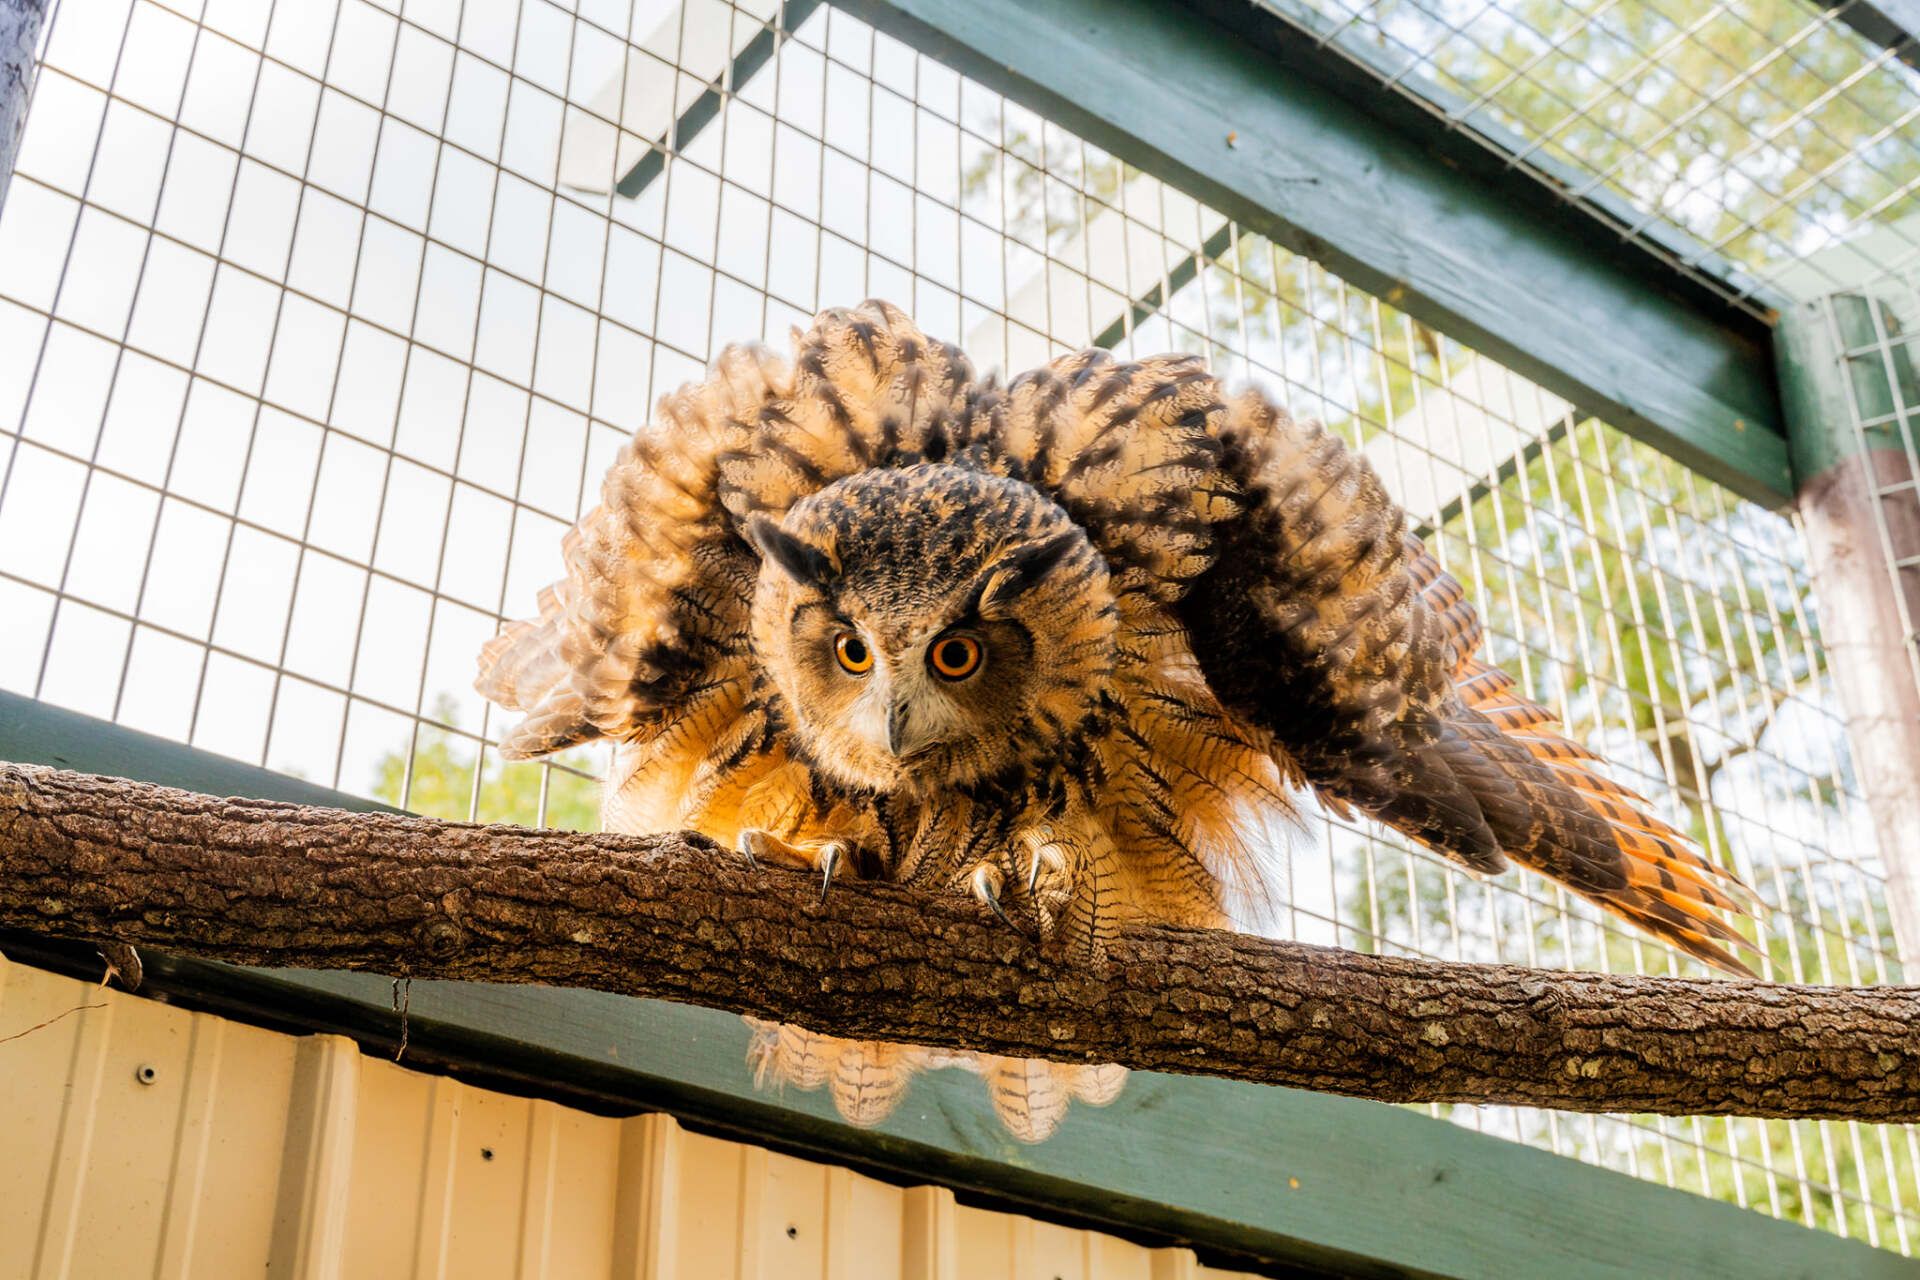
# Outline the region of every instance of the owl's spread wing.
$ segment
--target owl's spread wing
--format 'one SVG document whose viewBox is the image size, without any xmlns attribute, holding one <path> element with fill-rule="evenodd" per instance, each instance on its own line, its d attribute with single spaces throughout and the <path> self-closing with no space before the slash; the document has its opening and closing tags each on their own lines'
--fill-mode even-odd
<svg viewBox="0 0 1920 1280">
<path fill-rule="evenodd" d="M 1554 731 L 1552 714 L 1517 694 L 1513 678 L 1473 657 L 1483 628 L 1462 587 L 1406 532 L 1406 521 L 1367 463 L 1315 424 L 1298 424 L 1256 394 L 1246 392 L 1214 413 L 1223 471 L 1245 497 L 1238 515 L 1215 526 L 1214 565 L 1194 582 L 1179 608 L 1196 654 L 1217 696 L 1231 712 L 1270 732 L 1309 781 L 1336 809 L 1361 811 L 1479 871 L 1501 871 L 1509 858 L 1555 879 L 1643 929 L 1718 967 L 1745 972 L 1723 944 L 1749 945 L 1715 912 L 1739 908 L 1745 890 L 1668 825 L 1647 813 L 1644 800 L 1592 769 L 1598 758 Z"/>
<path fill-rule="evenodd" d="M 749 602 L 758 561 L 738 535 L 720 498 L 720 459 L 739 446 L 762 409 L 790 394 L 794 375 L 786 363 L 763 349 L 735 347 L 723 352 L 710 378 L 661 399 L 656 418 L 622 450 L 605 478 L 601 502 L 581 519 L 562 542 L 566 577 L 540 593 L 538 618 L 511 623 L 481 651 L 476 687 L 486 698 L 526 716 L 502 741 L 501 752 L 509 759 L 528 758 L 601 737 L 620 737 L 668 710 L 744 683 Z"/>
</svg>

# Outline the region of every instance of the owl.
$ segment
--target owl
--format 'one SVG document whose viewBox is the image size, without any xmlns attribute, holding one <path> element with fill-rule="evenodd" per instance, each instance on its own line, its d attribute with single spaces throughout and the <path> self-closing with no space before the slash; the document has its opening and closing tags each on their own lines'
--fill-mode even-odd
<svg viewBox="0 0 1920 1280">
<path fill-rule="evenodd" d="M 705 380 L 669 395 L 610 468 L 599 503 L 564 539 L 565 578 L 541 594 L 538 617 L 508 625 L 481 653 L 478 689 L 523 718 L 502 740 L 503 755 L 523 759 L 603 738 L 616 744 L 602 812 L 610 831 L 702 830 L 753 860 L 812 871 L 825 894 L 837 876 L 870 877 L 969 895 L 1010 926 L 1091 961 L 1120 929 L 1147 922 L 1224 928 L 1260 902 L 1267 834 L 1305 788 L 1341 816 L 1366 815 L 1482 874 L 1520 863 L 1715 967 L 1749 972 L 1729 948 L 1749 945 L 1722 914 L 1752 904 L 1743 887 L 1602 771 L 1507 674 L 1475 657 L 1483 628 L 1462 587 L 1421 545 L 1367 463 L 1316 424 L 1297 422 L 1255 390 L 1229 392 L 1189 354 L 1129 361 L 1085 350 L 996 386 L 891 304 L 823 311 L 785 359 L 762 347 L 727 348 Z M 859 1117 L 883 1112 L 908 1074 L 944 1063 L 927 1051 L 796 1038 L 763 1027 L 755 1054 L 780 1079 L 848 1079 Z M 991 1079 L 1035 1074 L 1024 1064 L 968 1062 Z M 1034 1091 L 1015 1082 L 1004 1115 L 1033 1109 Z M 1104 1077 L 1081 1096 L 1112 1096 Z"/>
</svg>

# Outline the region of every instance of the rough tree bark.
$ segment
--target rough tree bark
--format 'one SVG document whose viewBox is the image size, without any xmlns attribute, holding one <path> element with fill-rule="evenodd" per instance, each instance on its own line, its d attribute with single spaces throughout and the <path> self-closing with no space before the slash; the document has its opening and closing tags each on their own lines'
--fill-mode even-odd
<svg viewBox="0 0 1920 1280">
<path fill-rule="evenodd" d="M 34 56 L 48 0 L 0 0 L 0 208 L 4 207 L 6 195 L 24 131 L 28 92 L 34 65 Z"/>
<path fill-rule="evenodd" d="M 1614 976 L 1381 957 L 1215 931 L 1159 929 L 1125 935 L 1105 963 L 1090 966 L 1043 954 L 968 899 L 849 879 L 820 902 L 812 877 L 753 867 L 703 837 L 582 835 L 232 800 L 37 767 L 0 764 L 0 926 L 106 938 L 242 963 L 586 987 L 720 1007 L 849 1036 L 1235 1078 L 1405 1102 L 1491 1102 L 1584 1110 L 1920 1121 L 1920 987 L 1838 988 Z"/>
</svg>

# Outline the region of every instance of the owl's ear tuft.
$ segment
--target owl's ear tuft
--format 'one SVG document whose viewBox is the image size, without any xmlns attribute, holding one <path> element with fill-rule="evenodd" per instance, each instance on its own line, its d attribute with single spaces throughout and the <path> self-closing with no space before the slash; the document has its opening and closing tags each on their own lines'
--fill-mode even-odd
<svg viewBox="0 0 1920 1280">
<path fill-rule="evenodd" d="M 750 544 L 758 551 L 764 562 L 772 562 L 795 581 L 821 587 L 838 576 L 841 568 L 832 553 L 792 535 L 771 519 L 756 513 L 746 522 L 745 535 Z"/>
<path fill-rule="evenodd" d="M 1005 608 L 1059 565 L 1084 538 L 1079 529 L 1070 529 L 1051 537 L 1023 545 L 994 563 L 979 594 L 977 608 L 981 612 L 989 615 Z"/>
</svg>

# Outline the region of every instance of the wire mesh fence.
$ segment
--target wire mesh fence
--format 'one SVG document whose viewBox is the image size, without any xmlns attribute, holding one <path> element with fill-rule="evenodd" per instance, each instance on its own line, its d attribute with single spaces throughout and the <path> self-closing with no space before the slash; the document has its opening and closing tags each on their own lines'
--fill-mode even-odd
<svg viewBox="0 0 1920 1280">
<path fill-rule="evenodd" d="M 1488 653 L 1772 905 L 1760 939 L 1770 977 L 1850 984 L 1899 978 L 1878 858 L 1835 712 L 1798 531 L 1373 298 L 842 12 L 803 1 L 450 0 L 421 5 L 63 0 L 49 26 L 23 153 L 0 226 L 0 686 L 440 817 L 592 825 L 599 756 L 506 766 L 489 749 L 502 726 L 469 685 L 478 646 L 560 572 L 559 539 L 655 396 L 694 376 L 726 341 L 784 336 L 818 307 L 886 296 L 985 366 L 1011 373 L 1093 341 L 1126 352 L 1200 350 L 1230 379 L 1256 382 L 1365 450 L 1489 621 Z M 1311 810 L 1301 834 L 1273 857 L 1285 879 L 1275 931 L 1302 939 L 1412 954 L 1662 973 L 1690 965 L 1539 880 L 1480 881 L 1386 833 Z M 1460 1107 L 1455 1121 L 1906 1251 L 1920 1243 L 1920 1142 L 1911 1130 L 1834 1123 L 1599 1117 Z"/>
<path fill-rule="evenodd" d="M 1361 59 L 1387 84 L 1541 177 L 1568 199 L 1619 203 L 1614 218 L 1623 234 L 1651 240 L 1673 259 L 1761 311 L 1778 295 L 1811 297 L 1920 256 L 1920 45 L 1869 4 L 1850 0 L 1261 0 L 1272 10 L 1310 27 L 1332 53 Z"/>
</svg>

